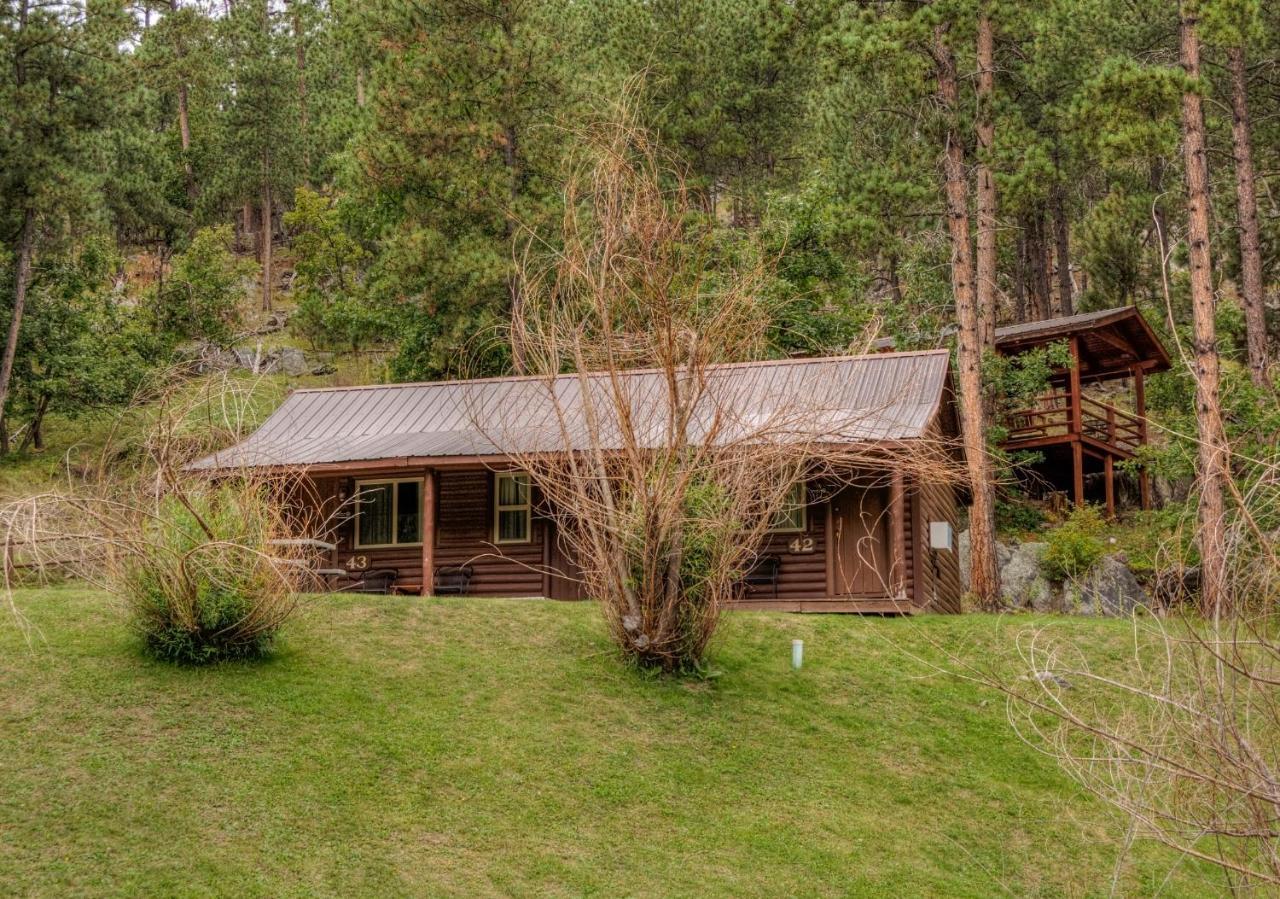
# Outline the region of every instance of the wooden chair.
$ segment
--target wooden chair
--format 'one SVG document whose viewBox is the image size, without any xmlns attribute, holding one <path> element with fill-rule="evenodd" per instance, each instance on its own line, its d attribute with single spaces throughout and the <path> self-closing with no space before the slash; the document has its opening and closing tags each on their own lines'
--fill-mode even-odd
<svg viewBox="0 0 1280 899">
<path fill-rule="evenodd" d="M 394 586 L 398 573 L 396 569 L 375 569 L 367 571 L 346 573 L 349 581 L 339 583 L 337 589 L 341 592 L 346 592 L 370 594 L 389 594 Z"/>
<path fill-rule="evenodd" d="M 746 592 L 755 587 L 767 586 L 771 588 L 773 598 L 778 598 L 778 590 L 780 567 L 780 558 L 776 556 L 762 556 L 755 563 L 744 575 L 740 583 Z"/>
<path fill-rule="evenodd" d="M 440 566 L 435 569 L 433 595 L 465 595 L 468 591 L 473 574 L 472 566 Z"/>
</svg>

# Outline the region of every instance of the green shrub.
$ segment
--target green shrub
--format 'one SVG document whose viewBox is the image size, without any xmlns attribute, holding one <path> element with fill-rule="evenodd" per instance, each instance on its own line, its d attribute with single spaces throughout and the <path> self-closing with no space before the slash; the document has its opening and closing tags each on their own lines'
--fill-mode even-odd
<svg viewBox="0 0 1280 899">
<path fill-rule="evenodd" d="M 258 273 L 257 263 L 237 257 L 232 249 L 234 240 L 230 224 L 198 229 L 186 251 L 175 259 L 172 274 L 154 299 L 153 310 L 159 331 L 180 338 L 204 339 L 221 344 L 229 342 L 240 323 L 240 308 L 246 298 L 246 282 Z"/>
<path fill-rule="evenodd" d="M 279 629 L 296 606 L 287 559 L 281 559 L 270 541 L 283 533 L 281 518 L 263 489 L 250 485 L 199 485 L 165 496 L 140 526 L 138 537 L 117 549 L 113 573 L 116 587 L 131 611 L 132 623 L 153 656 L 170 662 L 202 664 L 237 658 L 255 658 L 268 653 Z"/>
<path fill-rule="evenodd" d="M 995 512 L 997 529 L 1001 534 L 1018 534 L 1039 530 L 1045 522 L 1045 515 L 1040 507 L 1020 497 L 1011 497 L 1006 500 L 997 500 Z"/>
<path fill-rule="evenodd" d="M 1104 521 L 1096 509 L 1085 506 L 1075 510 L 1063 524 L 1046 535 L 1047 548 L 1041 560 L 1041 567 L 1047 577 L 1058 581 L 1081 576 L 1089 571 L 1105 552 L 1105 545 L 1103 537 Z"/>
</svg>

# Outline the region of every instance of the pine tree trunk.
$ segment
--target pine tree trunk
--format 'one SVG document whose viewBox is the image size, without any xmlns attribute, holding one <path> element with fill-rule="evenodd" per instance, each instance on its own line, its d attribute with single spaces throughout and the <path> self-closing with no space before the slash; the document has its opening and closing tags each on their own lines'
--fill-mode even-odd
<svg viewBox="0 0 1280 899">
<path fill-rule="evenodd" d="M 1045 210 L 1039 206 L 1033 216 L 1034 238 L 1032 245 L 1032 270 L 1035 281 L 1034 286 L 1034 293 L 1036 305 L 1036 316 L 1038 320 L 1045 320 L 1053 317 L 1051 294 L 1051 284 L 1048 240 Z"/>
<path fill-rule="evenodd" d="M 886 278 L 890 296 L 895 304 L 900 304 L 904 301 L 904 297 L 901 287 L 901 282 L 898 270 L 898 260 L 896 254 L 891 254 L 887 257 L 886 266 Z"/>
<path fill-rule="evenodd" d="M 15 274 L 14 302 L 11 312 L 3 358 L 0 362 L 0 419 L 4 419 L 10 388 L 13 368 L 27 293 L 30 281 L 35 237 L 36 217 L 34 211 L 29 207 L 24 210 L 22 225 L 18 243 L 18 250 Z M 8 444 L 5 440 L 2 450 L 8 452 Z"/>
<path fill-rule="evenodd" d="M 994 27 L 985 4 L 978 23 L 977 42 L 978 90 L 978 115 L 976 129 L 978 148 L 977 186 L 976 287 L 980 346 L 985 350 L 994 349 L 997 318 L 997 192 L 990 161 L 994 139 L 993 95 L 994 91 Z"/>
<path fill-rule="evenodd" d="M 187 83 L 180 77 L 178 85 L 178 120 L 182 154 L 186 192 L 189 200 L 194 204 L 197 194 L 193 165 L 190 157 L 191 143 L 191 137 L 189 117 L 189 95 Z M 170 6 L 172 13 L 177 13 L 180 8 L 179 0 L 171 0 Z M 179 59 L 183 56 L 179 49 Z"/>
<path fill-rule="evenodd" d="M 303 182 L 310 185 L 310 149 L 307 98 L 305 42 L 301 7 L 297 0 L 292 0 L 292 28 L 294 33 L 297 74 L 297 88 L 300 118 L 299 122 L 302 150 Z"/>
<path fill-rule="evenodd" d="M 1228 49 L 1228 58 L 1231 77 L 1232 131 L 1235 166 L 1241 269 L 1241 290 L 1245 314 L 1248 363 L 1252 380 L 1259 387 L 1267 384 L 1267 345 L 1262 268 L 1256 190 L 1248 100 L 1245 50 L 1242 46 Z"/>
<path fill-rule="evenodd" d="M 1057 264 L 1058 284 L 1060 315 L 1067 316 L 1074 314 L 1074 289 L 1070 267 L 1070 227 L 1066 212 L 1063 187 L 1060 182 L 1055 185 L 1052 197 L 1055 238 L 1055 252 Z"/>
<path fill-rule="evenodd" d="M 1014 308 L 1015 320 L 1019 323 L 1028 322 L 1027 286 L 1027 243 L 1025 230 L 1020 229 L 1016 239 L 1015 268 L 1013 283 L 1014 291 Z"/>
<path fill-rule="evenodd" d="M 1157 248 L 1160 255 L 1161 268 L 1167 264 L 1170 255 L 1169 232 L 1166 215 L 1160 197 L 1163 191 L 1164 163 L 1159 157 L 1151 159 L 1148 178 L 1148 187 L 1154 198 L 1152 209 L 1153 219 L 1157 240 Z M 1172 329 L 1172 321 L 1168 322 Z"/>
<path fill-rule="evenodd" d="M 1209 189 L 1202 101 L 1195 84 L 1200 79 L 1200 54 L 1196 15 L 1183 3 L 1180 27 L 1180 61 L 1193 86 L 1182 97 L 1182 124 L 1188 206 L 1188 238 L 1190 261 L 1190 282 L 1193 316 L 1193 346 L 1196 386 L 1195 406 L 1199 440 L 1198 455 L 1200 501 L 1198 515 L 1203 610 L 1215 616 L 1228 611 L 1226 508 L 1226 485 L 1229 474 L 1229 456 L 1221 415 L 1219 395 L 1219 357 L 1216 342 L 1209 228 Z"/>
<path fill-rule="evenodd" d="M 981 371 L 982 346 L 979 339 L 979 321 L 969 229 L 968 186 L 964 163 L 964 148 L 954 122 L 958 93 L 955 56 L 947 42 L 945 25 L 935 28 L 933 48 L 940 103 L 951 119 L 947 132 L 944 161 L 947 215 L 951 246 L 951 272 L 959 328 L 957 336 L 963 436 L 972 493 L 970 520 L 971 552 L 971 589 L 987 607 L 995 607 L 999 601 L 999 574 L 995 549 L 994 496 L 987 451 Z"/>
<path fill-rule="evenodd" d="M 261 223 L 259 232 L 260 248 L 260 259 L 262 270 L 262 310 L 268 312 L 272 310 L 273 273 L 272 194 L 269 180 L 264 180 L 261 189 Z M 264 167 L 269 173 L 269 163 L 264 159 Z"/>
</svg>

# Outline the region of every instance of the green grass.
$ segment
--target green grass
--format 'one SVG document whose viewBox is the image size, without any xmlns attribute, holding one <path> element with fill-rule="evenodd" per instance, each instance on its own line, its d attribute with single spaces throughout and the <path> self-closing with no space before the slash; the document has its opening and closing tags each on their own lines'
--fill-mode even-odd
<svg viewBox="0 0 1280 899">
<path fill-rule="evenodd" d="M 932 674 L 907 653 L 940 659 L 937 644 L 990 656 L 1007 650 L 1016 632 L 1030 625 L 1072 628 L 1105 660 L 1124 657 L 1123 622 L 974 616 L 887 620 L 746 613 L 727 616 L 713 654 L 720 677 L 698 682 L 652 679 L 627 668 L 610 652 L 593 606 L 550 602 L 331 597 L 309 599 L 272 660 L 201 669 L 177 668 L 146 659 L 107 598 L 84 588 L 66 587 L 18 593 L 18 604 L 36 630 L 30 648 L 10 619 L 0 626 L 0 894 L 261 895 L 592 895 L 1105 896 L 1119 852 L 1120 822 L 1010 732 L 1000 698 L 951 676 Z M 1163 895 L 1190 895 L 1206 885 L 1161 849 L 1143 843 L 1124 861 L 1121 894 L 1151 895 L 1175 872 Z M 806 640 L 806 667 L 789 670 L 791 638 Z"/>
</svg>

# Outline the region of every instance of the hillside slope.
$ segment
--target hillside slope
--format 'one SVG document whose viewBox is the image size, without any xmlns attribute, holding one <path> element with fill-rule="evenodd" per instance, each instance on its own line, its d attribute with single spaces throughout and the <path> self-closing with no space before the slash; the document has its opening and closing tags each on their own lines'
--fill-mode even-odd
<svg viewBox="0 0 1280 899">
<path fill-rule="evenodd" d="M 607 647 L 593 606 L 552 602 L 331 597 L 309 599 L 276 656 L 265 664 L 182 670 L 146 660 L 104 596 L 78 587 L 21 592 L 17 601 L 38 631 L 30 650 L 8 616 L 0 624 L 0 893 L 527 895 L 796 895 L 1077 896 L 1107 893 L 1122 825 L 1011 733 L 1000 698 L 911 660 L 911 654 L 938 660 L 942 645 L 990 658 L 1006 651 L 1024 627 L 1071 628 L 1105 660 L 1124 657 L 1125 624 L 1111 621 L 982 616 L 894 620 L 742 613 L 728 616 L 712 656 L 722 676 L 700 682 L 656 681 L 622 667 Z M 1123 865 L 1121 894 L 1152 894 L 1173 873 L 1162 895 L 1194 894 L 1206 885 L 1164 851 L 1141 843 Z M 806 640 L 806 665 L 797 673 L 787 665 L 792 637 Z"/>
</svg>

